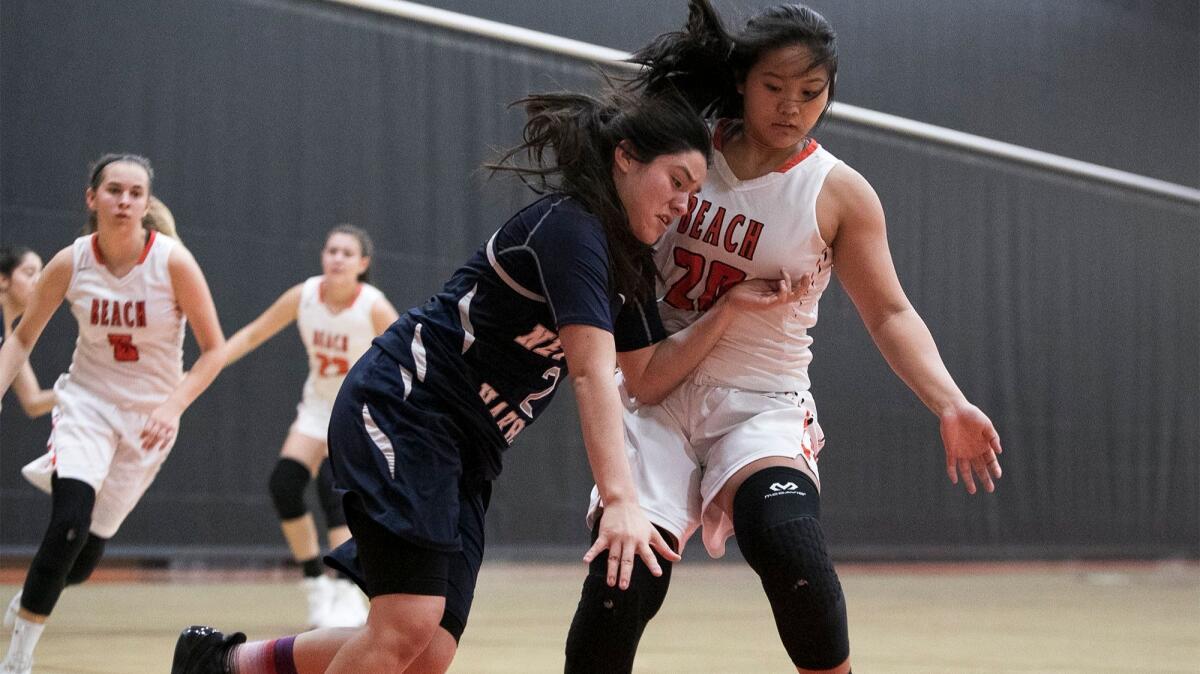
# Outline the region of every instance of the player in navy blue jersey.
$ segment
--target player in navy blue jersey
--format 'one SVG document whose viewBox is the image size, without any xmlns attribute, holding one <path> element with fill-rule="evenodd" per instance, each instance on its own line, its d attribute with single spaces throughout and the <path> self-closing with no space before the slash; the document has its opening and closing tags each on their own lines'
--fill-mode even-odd
<svg viewBox="0 0 1200 674">
<path fill-rule="evenodd" d="M 334 404 L 329 433 L 330 457 L 354 539 L 333 552 L 326 561 L 356 580 L 372 600 L 367 626 L 357 630 L 316 630 L 292 637 L 246 644 L 241 634 L 226 636 L 209 628 L 190 627 L 179 638 L 172 672 L 368 672 L 443 671 L 448 668 L 466 623 L 483 550 L 483 517 L 506 449 L 544 409 L 569 370 L 579 407 L 584 444 L 606 506 L 588 560 L 608 550 L 608 583 L 627 588 L 635 556 L 659 573 L 657 558 L 679 559 L 641 512 L 625 455 L 621 398 L 613 375 L 619 359 L 629 395 L 657 399 L 673 388 L 712 347 L 735 314 L 796 301 L 808 283 L 762 280 L 730 288 L 702 320 L 667 339 L 654 303 L 650 245 L 678 218 L 705 176 L 711 151 L 708 129 L 685 104 L 667 97 L 601 100 L 576 94 L 547 94 L 522 100 L 529 116 L 522 143 L 492 168 L 518 173 L 544 196 L 511 217 L 430 301 L 403 314 L 352 368 Z M 514 165 L 520 155 L 529 158 L 529 166 Z"/>
</svg>

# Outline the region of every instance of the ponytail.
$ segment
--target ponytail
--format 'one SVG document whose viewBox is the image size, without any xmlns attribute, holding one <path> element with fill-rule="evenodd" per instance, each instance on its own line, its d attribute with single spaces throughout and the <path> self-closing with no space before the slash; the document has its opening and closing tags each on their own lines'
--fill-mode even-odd
<svg viewBox="0 0 1200 674">
<path fill-rule="evenodd" d="M 834 99 L 838 58 L 836 36 L 830 24 L 821 14 L 802 4 L 780 4 L 766 8 L 748 20 L 740 33 L 730 33 L 708 0 L 689 0 L 689 14 L 684 30 L 662 34 L 633 54 L 629 61 L 644 66 L 639 73 L 626 80 L 629 87 L 652 95 L 665 89 L 675 89 L 705 118 L 742 118 L 744 99 L 738 88 L 750 70 L 766 52 L 791 45 L 803 45 L 811 54 L 810 68 L 824 68 L 829 76 L 829 105 Z"/>
</svg>

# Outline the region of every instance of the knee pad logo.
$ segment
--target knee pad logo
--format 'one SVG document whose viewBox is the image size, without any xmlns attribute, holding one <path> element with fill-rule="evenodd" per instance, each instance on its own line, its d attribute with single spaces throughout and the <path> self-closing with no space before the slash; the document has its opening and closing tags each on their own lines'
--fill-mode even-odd
<svg viewBox="0 0 1200 674">
<path fill-rule="evenodd" d="M 784 483 L 776 482 L 772 483 L 769 488 L 769 490 L 774 493 L 767 496 L 771 496 L 783 493 L 795 493 L 801 496 L 808 495 L 804 492 L 799 490 L 799 486 L 794 482 L 789 481 Z"/>
</svg>

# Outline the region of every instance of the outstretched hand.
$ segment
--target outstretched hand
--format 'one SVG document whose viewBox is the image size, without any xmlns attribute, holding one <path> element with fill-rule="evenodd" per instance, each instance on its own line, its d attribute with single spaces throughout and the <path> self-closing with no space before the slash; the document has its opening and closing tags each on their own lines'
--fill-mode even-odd
<svg viewBox="0 0 1200 674">
<path fill-rule="evenodd" d="M 976 494 L 976 478 L 987 493 L 995 490 L 994 480 L 1001 478 L 1002 472 L 997 456 L 1003 452 L 999 437 L 989 418 L 974 405 L 967 404 L 941 416 L 940 429 L 945 449 L 947 474 L 953 484 L 958 484 L 960 476 L 968 493 Z"/>
<path fill-rule="evenodd" d="M 744 310 L 764 310 L 782 305 L 803 302 L 806 298 L 812 283 L 812 274 L 804 274 L 794 284 L 787 270 L 781 270 L 781 279 L 754 279 L 740 282 L 729 288 L 723 296 L 734 307 Z"/>
<path fill-rule="evenodd" d="M 607 583 L 610 587 L 619 585 L 621 590 L 628 589 L 635 562 L 635 555 L 640 557 L 655 577 L 662 576 L 662 570 L 654 554 L 654 550 L 673 563 L 681 559 L 644 515 L 638 504 L 607 504 L 603 510 L 597 539 L 583 557 L 584 563 L 589 563 L 608 549 Z"/>
</svg>

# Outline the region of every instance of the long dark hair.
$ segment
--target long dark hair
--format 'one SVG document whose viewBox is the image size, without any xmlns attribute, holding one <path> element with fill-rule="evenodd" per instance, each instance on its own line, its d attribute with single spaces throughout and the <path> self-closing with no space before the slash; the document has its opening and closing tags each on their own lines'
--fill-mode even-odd
<svg viewBox="0 0 1200 674">
<path fill-rule="evenodd" d="M 712 150 L 708 129 L 698 115 L 681 97 L 667 90 L 648 97 L 610 90 L 601 98 L 578 93 L 561 92 L 531 95 L 512 103 L 524 107 L 527 114 L 522 143 L 506 152 L 497 162 L 486 165 L 494 171 L 514 172 L 537 193 L 560 192 L 577 200 L 602 223 L 609 245 L 612 282 L 617 291 L 629 297 L 642 297 L 652 290 L 646 277 L 651 247 L 639 241 L 630 230 L 628 218 L 612 177 L 614 151 L 621 142 L 637 162 L 648 163 L 660 156 L 692 150 L 700 152 L 708 163 Z M 524 157 L 524 164 L 511 163 L 517 157 Z"/>
<path fill-rule="evenodd" d="M 811 68 L 824 67 L 829 75 L 829 102 L 821 116 L 822 120 L 834 98 L 838 60 L 836 35 L 828 21 L 813 9 L 800 4 L 781 4 L 766 8 L 748 20 L 743 30 L 736 34 L 729 32 L 709 0 L 690 0 L 687 24 L 682 30 L 661 35 L 633 54 L 630 61 L 645 67 L 628 81 L 632 88 L 644 90 L 651 94 L 664 89 L 678 90 L 696 110 L 706 117 L 742 118 L 743 114 L 743 97 L 737 89 L 752 68 L 765 53 L 781 47 L 803 45 L 811 54 Z"/>
<path fill-rule="evenodd" d="M 22 245 L 0 246 L 0 276 L 11 279 L 13 273 L 17 267 L 19 267 L 25 256 L 33 252 L 30 248 Z"/>
</svg>

